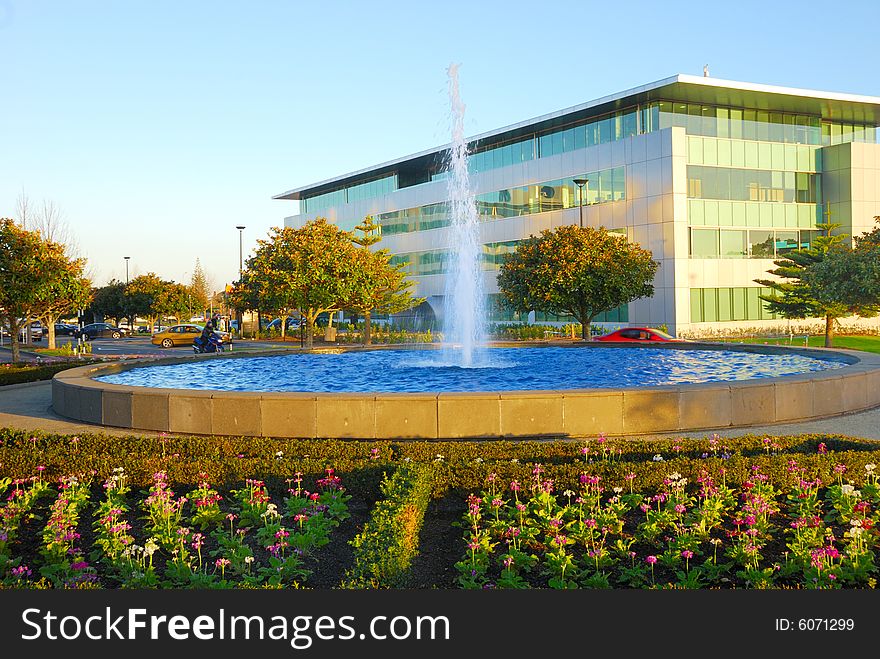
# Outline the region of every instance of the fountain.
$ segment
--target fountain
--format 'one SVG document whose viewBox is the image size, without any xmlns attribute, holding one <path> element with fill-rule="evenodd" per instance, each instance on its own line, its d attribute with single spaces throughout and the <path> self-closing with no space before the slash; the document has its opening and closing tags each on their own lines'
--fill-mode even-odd
<svg viewBox="0 0 880 659">
<path fill-rule="evenodd" d="M 89 423 L 163 432 L 276 437 L 339 437 L 367 439 L 591 436 L 599 433 L 632 434 L 750 426 L 833 416 L 880 405 L 880 356 L 842 351 L 687 342 L 658 346 L 605 345 L 535 346 L 489 349 L 486 345 L 485 312 L 479 219 L 470 185 L 457 64 L 447 68 L 452 125 L 448 186 L 450 226 L 444 237 L 453 255 L 444 290 L 444 345 L 438 356 L 410 350 L 345 349 L 329 354 L 283 352 L 273 355 L 225 354 L 216 359 L 171 358 L 144 365 L 134 362 L 83 366 L 57 373 L 53 380 L 52 405 L 57 414 Z"/>
<path fill-rule="evenodd" d="M 452 64 L 447 68 L 452 140 L 447 165 L 450 224 L 448 238 L 452 254 L 450 267 L 447 273 L 444 301 L 444 339 L 446 343 L 443 358 L 444 365 L 456 365 L 463 368 L 471 368 L 486 365 L 486 351 L 478 349 L 486 344 L 485 303 L 481 267 L 482 246 L 479 234 L 479 219 L 469 181 L 467 144 L 464 134 L 464 115 L 465 107 L 460 98 L 458 78 L 458 65 Z"/>
</svg>

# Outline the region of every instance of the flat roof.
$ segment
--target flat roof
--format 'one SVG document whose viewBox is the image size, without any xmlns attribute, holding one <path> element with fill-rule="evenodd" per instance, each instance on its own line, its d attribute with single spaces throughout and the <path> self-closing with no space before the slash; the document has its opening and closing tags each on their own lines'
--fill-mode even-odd
<svg viewBox="0 0 880 659">
<path fill-rule="evenodd" d="M 668 100 L 700 103 L 819 116 L 826 119 L 880 124 L 880 97 L 794 88 L 727 80 L 705 76 L 678 74 L 673 76 L 467 138 L 468 143 L 507 135 L 512 139 L 519 135 L 565 123 L 564 118 L 576 115 L 580 118 L 600 115 L 649 101 Z M 423 158 L 432 157 L 450 148 L 451 142 L 440 146 L 293 189 L 272 197 L 276 199 L 299 200 L 303 192 L 321 192 L 324 187 L 328 192 L 349 181 L 354 182 L 368 174 L 376 178 L 385 173 L 392 173 L 398 165 Z"/>
</svg>

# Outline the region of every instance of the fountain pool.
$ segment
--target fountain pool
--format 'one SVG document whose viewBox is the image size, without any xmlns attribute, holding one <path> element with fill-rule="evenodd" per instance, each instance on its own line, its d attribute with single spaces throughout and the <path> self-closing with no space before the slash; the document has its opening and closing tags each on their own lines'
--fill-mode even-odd
<svg viewBox="0 0 880 659">
<path fill-rule="evenodd" d="M 637 434 L 762 425 L 833 416 L 880 405 L 880 355 L 852 351 L 745 345 L 686 343 L 674 347 L 590 345 L 499 348 L 492 367 L 467 369 L 442 363 L 436 350 L 334 350 L 332 354 L 225 355 L 161 359 L 148 364 L 130 362 L 87 366 L 61 372 L 53 379 L 53 407 L 58 414 L 90 423 L 145 430 L 200 434 L 360 439 L 550 437 Z"/>
</svg>

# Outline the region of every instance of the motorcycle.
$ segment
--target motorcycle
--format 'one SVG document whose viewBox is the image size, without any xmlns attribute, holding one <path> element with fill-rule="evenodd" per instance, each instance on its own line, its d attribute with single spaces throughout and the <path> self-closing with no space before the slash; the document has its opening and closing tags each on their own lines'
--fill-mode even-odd
<svg viewBox="0 0 880 659">
<path fill-rule="evenodd" d="M 214 331 L 206 337 L 201 335 L 193 340 L 193 347 L 195 354 L 216 353 L 220 353 L 224 352 L 225 348 L 222 341 L 222 337 Z"/>
</svg>

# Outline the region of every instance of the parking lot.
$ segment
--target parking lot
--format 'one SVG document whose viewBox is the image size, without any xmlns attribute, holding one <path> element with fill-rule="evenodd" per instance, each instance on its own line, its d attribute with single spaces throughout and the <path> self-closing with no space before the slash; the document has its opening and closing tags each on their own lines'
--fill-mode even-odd
<svg viewBox="0 0 880 659">
<path fill-rule="evenodd" d="M 166 348 L 151 344 L 149 336 L 145 335 L 119 339 L 103 338 L 97 338 L 90 341 L 93 355 L 102 356 L 127 357 L 150 356 L 180 356 L 193 353 L 192 345 L 188 345 Z M 232 351 L 241 350 L 266 350 L 276 348 L 289 348 L 298 347 L 299 343 L 277 343 L 266 341 L 239 340 L 232 343 Z M 47 348 L 47 339 L 30 344 L 21 343 L 21 349 L 26 352 L 30 351 L 36 348 Z M 77 341 L 71 336 L 56 336 L 56 345 L 59 349 L 66 344 Z M 2 347 L 7 349 L 11 347 L 8 338 L 4 338 Z M 8 350 L 1 351 L 8 355 Z"/>
</svg>

